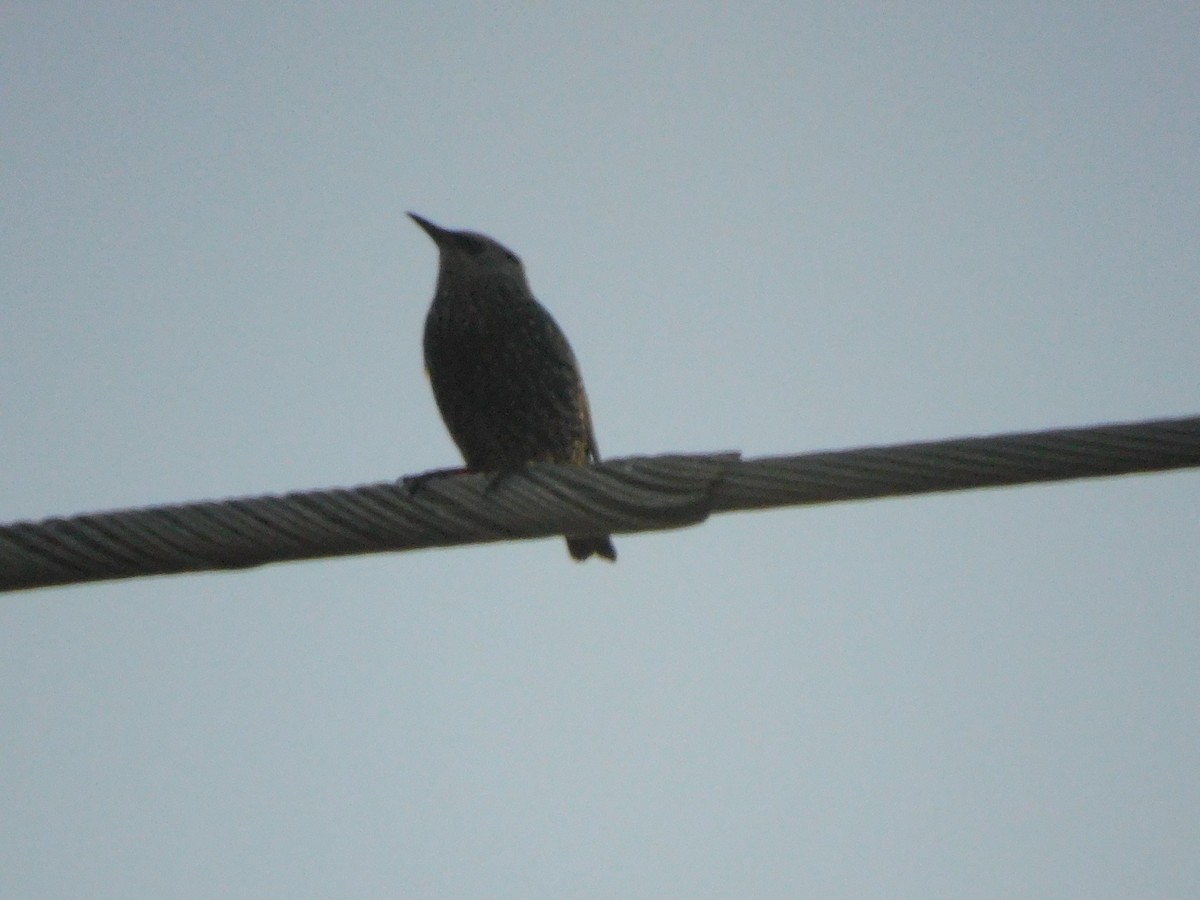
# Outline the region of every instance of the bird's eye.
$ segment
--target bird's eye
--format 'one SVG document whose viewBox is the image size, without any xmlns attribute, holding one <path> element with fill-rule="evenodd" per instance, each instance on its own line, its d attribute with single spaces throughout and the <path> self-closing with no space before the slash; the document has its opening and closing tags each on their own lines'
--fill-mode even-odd
<svg viewBox="0 0 1200 900">
<path fill-rule="evenodd" d="M 470 236 L 462 236 L 460 243 L 462 249 L 472 256 L 477 256 L 483 251 L 484 245 L 482 241 L 477 238 Z"/>
</svg>

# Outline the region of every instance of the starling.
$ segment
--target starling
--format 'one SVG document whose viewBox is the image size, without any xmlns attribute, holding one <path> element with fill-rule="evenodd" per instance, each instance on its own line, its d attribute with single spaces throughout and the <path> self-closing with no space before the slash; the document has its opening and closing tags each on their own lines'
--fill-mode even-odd
<svg viewBox="0 0 1200 900">
<path fill-rule="evenodd" d="M 531 462 L 555 462 L 581 465 L 600 459 L 578 364 L 562 330 L 531 292 L 520 259 L 504 246 L 482 234 L 444 229 L 415 214 L 408 214 L 438 246 L 440 261 L 435 294 L 426 319 L 423 342 L 424 358 L 439 411 L 469 470 L 505 473 Z M 615 561 L 616 553 L 609 535 L 568 536 L 569 554 L 577 561 L 596 555 Z"/>
</svg>

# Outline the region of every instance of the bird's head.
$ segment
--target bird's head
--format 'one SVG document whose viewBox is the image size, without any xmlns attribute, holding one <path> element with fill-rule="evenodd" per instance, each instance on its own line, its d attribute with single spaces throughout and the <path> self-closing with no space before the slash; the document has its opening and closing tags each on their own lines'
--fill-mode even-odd
<svg viewBox="0 0 1200 900">
<path fill-rule="evenodd" d="M 409 216 L 425 231 L 438 247 L 440 259 L 439 282 L 468 285 L 481 283 L 514 282 L 525 285 L 525 275 L 521 261 L 517 255 L 490 237 L 474 232 L 445 229 L 410 211 Z"/>
</svg>

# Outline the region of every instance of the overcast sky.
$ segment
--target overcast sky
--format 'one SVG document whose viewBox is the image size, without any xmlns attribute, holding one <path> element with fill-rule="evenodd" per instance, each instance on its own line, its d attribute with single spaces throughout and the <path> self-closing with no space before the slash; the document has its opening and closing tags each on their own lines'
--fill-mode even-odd
<svg viewBox="0 0 1200 900">
<path fill-rule="evenodd" d="M 1200 12 L 1196 3 L 824 4 L 439 4 L 39 3 L 0 5 L 0 517 L 7 521 L 145 505 L 361 484 L 458 462 L 421 369 L 421 331 L 436 272 L 436 249 L 403 212 L 490 234 L 522 254 L 533 289 L 571 337 L 588 385 L 600 448 L 606 455 L 733 450 L 759 455 L 1196 414 L 1200 404 Z M 620 562 L 573 564 L 557 539 L 44 590 L 0 596 L 0 897 L 417 897 L 1179 897 L 1200 895 L 1200 474 L 1187 472 L 717 517 L 688 531 L 616 537 Z"/>
</svg>

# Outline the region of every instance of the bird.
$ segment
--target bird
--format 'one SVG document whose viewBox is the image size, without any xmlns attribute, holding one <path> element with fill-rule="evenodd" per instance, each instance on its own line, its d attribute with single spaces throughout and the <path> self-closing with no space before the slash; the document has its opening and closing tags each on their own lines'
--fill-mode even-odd
<svg viewBox="0 0 1200 900">
<path fill-rule="evenodd" d="M 488 235 L 444 228 L 410 211 L 409 216 L 431 238 L 439 251 L 439 266 L 434 296 L 425 320 L 423 339 L 424 362 L 441 417 L 470 470 L 505 475 L 534 461 L 582 465 L 600 460 L 587 398 L 577 360 L 562 329 L 531 292 L 520 257 Z M 609 535 L 571 535 L 565 538 L 570 556 L 578 562 L 595 555 L 614 562 L 617 554 Z"/>
</svg>

